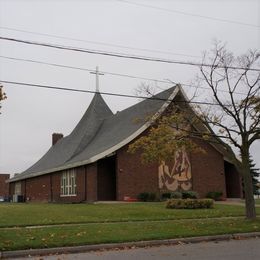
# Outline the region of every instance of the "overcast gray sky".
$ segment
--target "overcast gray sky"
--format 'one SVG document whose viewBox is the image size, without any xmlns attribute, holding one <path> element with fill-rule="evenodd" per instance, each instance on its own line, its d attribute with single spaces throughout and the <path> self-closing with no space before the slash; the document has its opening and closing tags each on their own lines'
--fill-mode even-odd
<svg viewBox="0 0 260 260">
<path fill-rule="evenodd" d="M 209 0 L 183 0 L 179 1 L 161 0 L 146 1 L 128 0 L 137 5 L 122 1 L 110 0 L 88 0 L 84 1 L 60 0 L 53 1 L 19 0 L 0 0 L 0 35 L 2 36 L 98 50 L 109 51 L 186 61 L 201 61 L 202 51 L 211 49 L 213 38 L 227 43 L 227 48 L 237 55 L 244 53 L 249 49 L 260 49 L 260 1 L 256 0 Z M 8 99 L 2 103 L 2 113 L 0 117 L 0 173 L 21 172 L 33 164 L 50 148 L 52 132 L 60 132 L 67 136 L 82 116 L 94 95 L 89 94 L 34 88 L 4 84 Z M 97 66 L 103 71 L 150 78 L 161 80 L 168 79 L 177 82 L 190 83 L 198 72 L 197 68 L 181 65 L 123 59 L 34 46 L 0 40 L 0 55 L 19 58 L 93 69 Z M 5 59 L 0 57 L 0 80 L 7 80 L 89 90 L 95 90 L 95 76 L 86 71 L 76 70 L 45 65 Z M 157 91 L 171 86 L 170 84 L 116 76 L 106 74 L 100 77 L 100 91 L 134 95 L 136 89 L 142 82 L 157 87 Z M 104 98 L 114 112 L 121 110 L 137 102 L 138 99 L 104 96 Z M 258 142 L 252 149 L 252 153 L 260 168 L 260 146 Z M 23 32 L 14 29 L 78 39 L 73 40 Z M 186 86 L 185 91 L 191 96 L 194 90 Z M 206 98 L 204 90 L 198 98 Z"/>
</svg>

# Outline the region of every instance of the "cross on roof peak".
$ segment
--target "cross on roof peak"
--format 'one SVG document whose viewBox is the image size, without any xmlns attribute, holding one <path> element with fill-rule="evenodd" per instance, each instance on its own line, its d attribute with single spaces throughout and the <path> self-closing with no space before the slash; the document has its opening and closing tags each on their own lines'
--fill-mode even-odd
<svg viewBox="0 0 260 260">
<path fill-rule="evenodd" d="M 97 66 L 96 65 L 96 70 L 92 72 L 89 73 L 97 75 L 96 76 L 96 92 L 100 93 L 99 92 L 99 75 L 104 75 L 104 73 L 100 73 L 99 71 L 99 67 Z"/>
</svg>

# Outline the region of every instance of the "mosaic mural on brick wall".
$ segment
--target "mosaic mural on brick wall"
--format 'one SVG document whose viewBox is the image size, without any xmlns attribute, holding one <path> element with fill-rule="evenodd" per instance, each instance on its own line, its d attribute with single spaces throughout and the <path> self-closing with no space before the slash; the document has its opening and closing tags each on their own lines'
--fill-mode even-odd
<svg viewBox="0 0 260 260">
<path fill-rule="evenodd" d="M 181 190 L 188 191 L 186 190 L 191 190 L 192 186 L 192 184 L 191 177 L 192 179 L 191 170 L 191 165 L 187 152 L 183 149 L 176 152 L 175 152 L 174 156 L 174 160 L 168 165 L 163 160 L 162 162 L 158 169 L 159 179 L 159 188 L 162 190 L 176 191 Z M 171 169 L 171 165 L 173 165 L 172 167 Z"/>
</svg>

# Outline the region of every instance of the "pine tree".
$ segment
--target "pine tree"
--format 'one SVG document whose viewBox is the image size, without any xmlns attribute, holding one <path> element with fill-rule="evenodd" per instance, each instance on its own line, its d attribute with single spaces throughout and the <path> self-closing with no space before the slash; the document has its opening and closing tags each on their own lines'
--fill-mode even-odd
<svg viewBox="0 0 260 260">
<path fill-rule="evenodd" d="M 259 181 L 258 178 L 260 175 L 260 170 L 259 168 L 255 168 L 256 165 L 253 160 L 251 154 L 250 156 L 250 160 L 249 158 L 250 164 L 250 170 L 252 178 L 253 187 L 253 191 L 255 195 L 258 195 L 259 191 L 259 187 L 257 185 Z"/>
</svg>

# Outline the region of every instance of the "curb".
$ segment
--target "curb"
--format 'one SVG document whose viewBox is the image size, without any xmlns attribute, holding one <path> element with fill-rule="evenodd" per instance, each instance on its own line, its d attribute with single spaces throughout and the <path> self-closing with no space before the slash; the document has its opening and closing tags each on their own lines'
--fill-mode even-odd
<svg viewBox="0 0 260 260">
<path fill-rule="evenodd" d="M 52 255 L 58 254 L 77 253 L 87 252 L 92 251 L 107 250 L 116 249 L 137 248 L 154 246 L 169 245 L 174 245 L 191 243 L 195 243 L 215 241 L 222 241 L 234 239 L 239 239 L 256 238 L 260 237 L 260 232 L 254 232 L 250 233 L 241 233 L 229 234 L 210 236 L 206 236 L 183 238 L 160 240 L 141 241 L 135 242 L 114 243 L 108 244 L 102 244 L 88 245 L 69 247 L 59 247 L 55 248 L 35 249 L 24 250 L 10 251 L 0 251 L 0 259 L 7 258 L 15 258 L 20 257 Z"/>
</svg>

